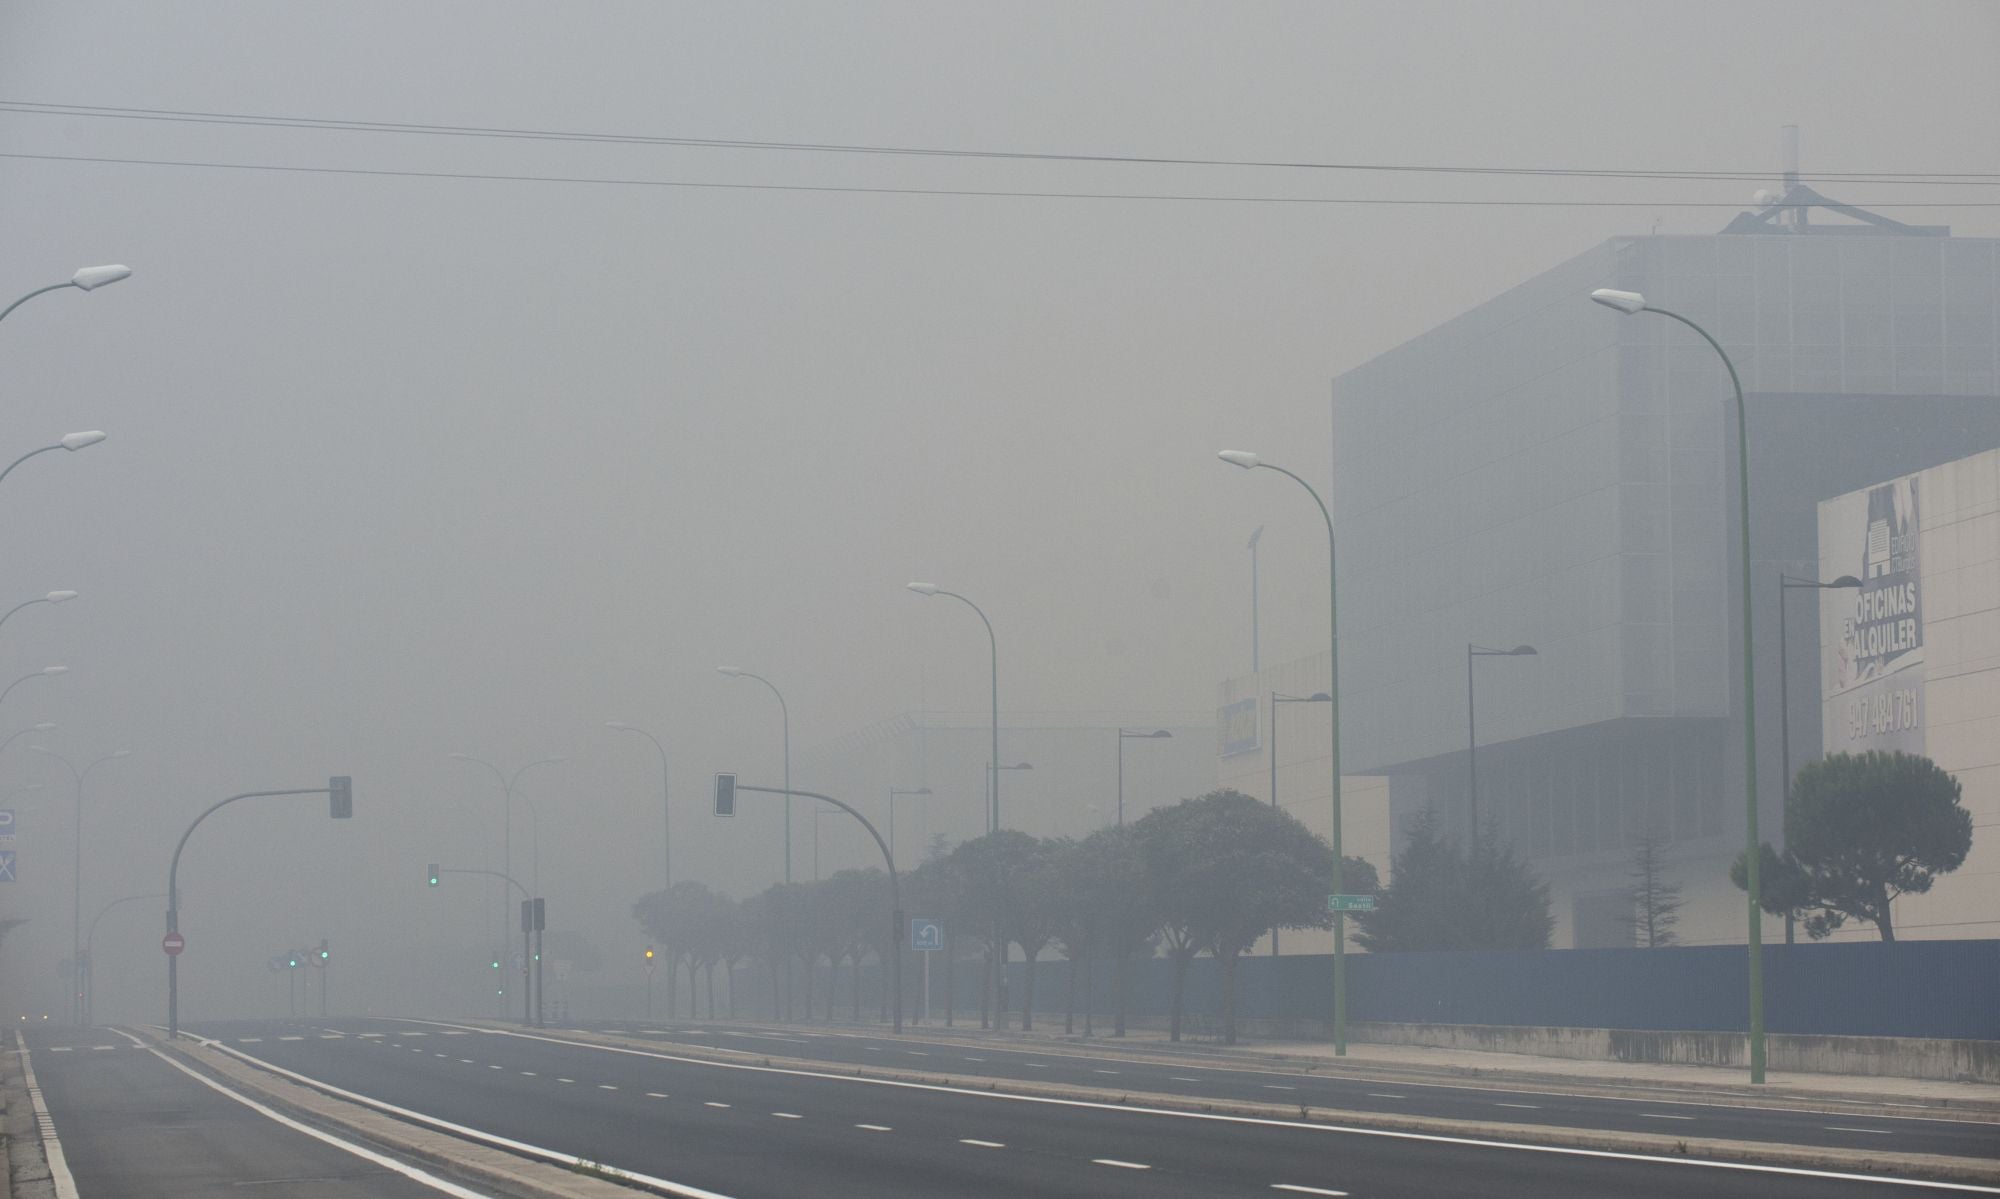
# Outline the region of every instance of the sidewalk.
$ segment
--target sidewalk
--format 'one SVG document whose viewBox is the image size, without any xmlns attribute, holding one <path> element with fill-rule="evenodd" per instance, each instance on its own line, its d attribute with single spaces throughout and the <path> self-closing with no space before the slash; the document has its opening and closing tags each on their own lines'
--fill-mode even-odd
<svg viewBox="0 0 2000 1199">
<path fill-rule="evenodd" d="M 1557 1089 L 1694 1091 L 1711 1101 L 1792 1099 L 1817 1103 L 1944 1109 L 1958 1115 L 2000 1118 L 2000 1088 L 1989 1084 L 1875 1076 L 1772 1072 L 1762 1086 L 1751 1085 L 1745 1068 L 1558 1058 L 1508 1053 L 1350 1042 L 1346 1057 L 1337 1056 L 1329 1040 L 1257 1040 L 1229 1046 L 1208 1042 L 1170 1042 L 1163 1030 L 1131 1029 L 1126 1037 L 1063 1035 L 1059 1021 L 1053 1029 L 986 1031 L 961 1024 L 949 1030 L 938 1024 L 906 1026 L 906 1035 L 1049 1052 L 1164 1056 L 1247 1067 L 1390 1076 L 1437 1081 L 1523 1084 Z"/>
</svg>

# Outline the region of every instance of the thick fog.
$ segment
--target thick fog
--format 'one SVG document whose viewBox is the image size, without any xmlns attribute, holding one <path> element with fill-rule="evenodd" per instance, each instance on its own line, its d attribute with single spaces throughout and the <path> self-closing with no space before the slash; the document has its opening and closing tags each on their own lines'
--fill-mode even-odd
<svg viewBox="0 0 2000 1199">
<path fill-rule="evenodd" d="M 1809 182 L 1817 171 L 2000 171 L 2000 13 L 1986 4 L 478 4 L 0 6 L 0 102 L 757 142 L 1220 160 L 1771 172 L 1771 180 L 1580 179 L 831 152 L 436 135 L 0 110 L 0 304 L 91 263 L 130 263 L 130 281 L 48 294 L 0 322 L 5 458 L 90 428 L 104 444 L 25 462 L 0 486 L 0 610 L 56 588 L 82 593 L 0 628 L 0 685 L 52 663 L 0 705 L 0 736 L 50 720 L 0 753 L 0 806 L 18 810 L 18 882 L 0 883 L 0 918 L 28 918 L 0 950 L 0 1009 L 9 1019 L 55 1011 L 70 951 L 72 781 L 51 748 L 90 773 L 84 796 L 83 921 L 113 898 L 162 892 L 180 831 L 207 803 L 243 791 L 355 779 L 355 819 L 327 820 L 324 797 L 253 801 L 225 810 L 190 842 L 183 870 L 184 1011 L 195 1016 L 282 1012 L 270 954 L 329 938 L 334 1008 L 434 1002 L 495 940 L 499 900 L 490 884 L 457 878 L 432 891 L 424 865 L 491 867 L 500 852 L 500 785 L 455 751 L 509 769 L 564 755 L 523 775 L 553 929 L 635 956 L 643 939 L 629 906 L 659 882 L 659 759 L 626 720 L 661 737 L 672 762 L 677 875 L 741 896 L 776 880 L 776 805 L 707 812 L 709 776 L 779 785 L 779 715 L 771 695 L 717 664 L 756 670 L 785 690 L 795 753 L 903 712 L 983 713 L 987 642 L 964 607 L 908 593 L 923 578 L 973 596 L 994 620 L 1007 712 L 1102 713 L 1104 723 L 1213 710 L 1218 679 L 1248 669 L 1248 533 L 1261 537 L 1264 660 L 1326 648 L 1324 533 L 1282 481 L 1245 478 L 1213 453 L 1258 448 L 1317 482 L 1328 470 L 1330 378 L 1607 236 L 1715 230 L 1777 176 L 1779 127 L 1800 125 Z M 98 927 L 99 1019 L 160 1019 L 160 903 L 130 904 Z M 1990 189 L 1844 183 L 1829 192 L 1968 236 L 2000 235 Z M 517 873 L 530 870 L 528 809 L 516 811 Z"/>
</svg>

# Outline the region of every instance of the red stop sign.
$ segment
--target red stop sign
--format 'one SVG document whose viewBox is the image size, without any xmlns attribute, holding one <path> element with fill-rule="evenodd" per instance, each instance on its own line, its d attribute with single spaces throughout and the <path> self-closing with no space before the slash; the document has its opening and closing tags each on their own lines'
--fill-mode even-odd
<svg viewBox="0 0 2000 1199">
<path fill-rule="evenodd" d="M 162 943 L 163 951 L 170 956 L 177 956 L 183 951 L 185 944 L 183 936 L 178 932 L 169 932 L 164 937 Z"/>
</svg>

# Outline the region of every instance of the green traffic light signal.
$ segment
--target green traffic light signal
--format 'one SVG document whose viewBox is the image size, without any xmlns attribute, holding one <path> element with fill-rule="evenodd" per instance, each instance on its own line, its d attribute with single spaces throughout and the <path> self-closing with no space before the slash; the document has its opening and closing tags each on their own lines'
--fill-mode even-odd
<svg viewBox="0 0 2000 1199">
<path fill-rule="evenodd" d="M 496 959 L 492 961 L 491 966 L 496 970 L 500 968 L 501 964 L 499 960 Z"/>
<path fill-rule="evenodd" d="M 439 867 L 435 862 L 428 865 L 427 877 L 428 885 L 434 887 L 438 886 L 440 873 Z"/>
</svg>

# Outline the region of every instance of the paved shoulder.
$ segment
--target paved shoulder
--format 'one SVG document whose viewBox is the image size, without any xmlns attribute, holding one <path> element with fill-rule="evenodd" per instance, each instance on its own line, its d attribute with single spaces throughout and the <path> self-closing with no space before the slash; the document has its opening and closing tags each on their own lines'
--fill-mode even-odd
<svg viewBox="0 0 2000 1199">
<path fill-rule="evenodd" d="M 39 1086 L 79 1196 L 206 1197 L 239 1193 L 293 1199 L 351 1199 L 362 1196 L 390 1199 L 438 1199 L 439 1194 L 473 1194 L 458 1187 L 446 1192 L 264 1116 L 128 1039 L 108 1030 L 78 1030 L 35 1035 L 27 1043 Z"/>
</svg>

